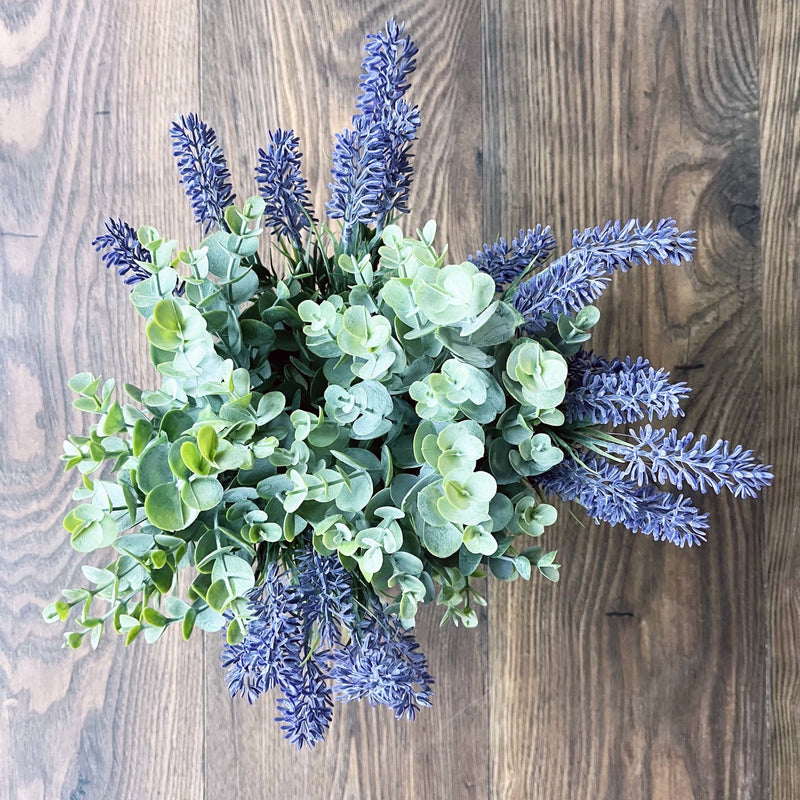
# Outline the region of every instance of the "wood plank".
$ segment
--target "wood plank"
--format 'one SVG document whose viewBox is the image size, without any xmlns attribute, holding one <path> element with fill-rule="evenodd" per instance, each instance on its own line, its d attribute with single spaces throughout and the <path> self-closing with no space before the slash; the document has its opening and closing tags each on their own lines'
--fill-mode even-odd
<svg viewBox="0 0 800 800">
<path fill-rule="evenodd" d="M 695 367 L 675 374 L 695 387 L 681 431 L 694 430 L 763 447 L 763 414 L 758 194 L 758 110 L 756 18 L 754 2 L 527 2 L 488 0 L 485 5 L 485 222 L 488 234 L 508 234 L 537 222 L 553 224 L 564 249 L 573 230 L 614 218 L 675 216 L 683 228 L 698 228 L 698 255 L 691 268 L 642 268 L 620 276 L 600 304 L 603 315 L 593 346 L 602 353 L 646 355 L 657 365 Z M 711 512 L 710 542 L 699 550 L 685 551 L 589 523 L 582 528 L 565 513 L 556 531 L 546 535 L 546 546 L 559 548 L 564 566 L 562 585 L 491 586 L 490 685 L 493 796 L 500 798 L 759 798 L 767 796 L 766 741 L 766 637 L 762 563 L 764 552 L 763 502 L 706 497 L 702 505 Z"/>
<path fill-rule="evenodd" d="M 766 403 L 767 458 L 775 465 L 776 483 L 767 496 L 767 525 L 768 625 L 770 633 L 770 673 L 772 797 L 776 800 L 789 800 L 800 795 L 800 548 L 797 532 L 800 528 L 800 458 L 800 421 L 796 412 L 800 399 L 800 176 L 800 10 L 797 4 L 765 0 L 759 6 L 762 255 L 764 288 L 763 299 L 763 338 Z"/>
<path fill-rule="evenodd" d="M 222 673 L 212 665 L 219 659 L 220 643 L 211 639 L 207 646 L 207 796 L 333 798 L 402 798 L 452 796 L 481 799 L 488 796 L 488 714 L 486 706 L 487 627 L 472 631 L 438 629 L 438 609 L 426 609 L 417 633 L 437 681 L 434 710 L 424 710 L 414 723 L 396 722 L 387 709 L 337 706 L 328 740 L 314 751 L 297 753 L 283 741 L 274 720 L 274 698 L 262 698 L 252 707 L 227 697 Z M 318 214 L 324 212 L 333 134 L 347 125 L 353 112 L 364 34 L 380 29 L 391 12 L 382 2 L 349 2 L 346 9 L 331 0 L 289 4 L 250 2 L 205 2 L 202 6 L 202 113 L 216 127 L 231 162 L 237 191 L 243 195 L 253 191 L 252 174 L 257 148 L 264 145 L 268 129 L 291 127 L 301 136 L 304 163 Z M 441 237 L 461 259 L 475 246 L 481 213 L 478 162 L 481 132 L 480 75 L 480 5 L 478 0 L 443 5 L 431 0 L 403 3 L 402 14 L 421 52 L 412 95 L 423 112 L 422 140 L 417 150 L 412 224 L 434 216 L 440 221 Z"/>
<path fill-rule="evenodd" d="M 196 3 L 191 0 L 143 2 L 36 1 L 0 7 L 0 293 L 4 299 L 0 326 L 0 391 L 4 399 L 0 427 L 5 452 L 0 461 L 0 527 L 3 532 L 0 578 L 0 797 L 15 798 L 202 797 L 202 704 L 195 699 L 202 683 L 202 649 L 170 638 L 151 650 L 142 642 L 128 651 L 112 632 L 96 653 L 62 651 L 59 629 L 44 625 L 39 612 L 65 587 L 82 581 L 78 566 L 85 558 L 71 551 L 60 523 L 78 479 L 75 473 L 63 474 L 58 458 L 66 432 L 80 431 L 87 422 L 71 409 L 65 380 L 83 368 L 139 383 L 154 380 L 147 368 L 143 328 L 119 279 L 105 273 L 89 245 L 107 215 L 115 214 L 139 224 L 146 221 L 182 234 L 189 229 L 180 192 L 175 185 L 166 130 L 172 115 L 198 95 Z"/>
</svg>

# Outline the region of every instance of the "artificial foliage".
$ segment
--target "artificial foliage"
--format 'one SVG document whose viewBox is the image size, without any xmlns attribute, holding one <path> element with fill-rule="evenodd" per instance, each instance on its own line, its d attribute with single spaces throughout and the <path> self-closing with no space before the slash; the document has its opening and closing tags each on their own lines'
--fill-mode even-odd
<svg viewBox="0 0 800 800">
<path fill-rule="evenodd" d="M 236 206 L 225 158 L 212 128 L 192 114 L 176 120 L 170 133 L 179 176 L 205 238 L 185 251 L 150 227 L 134 228 L 112 219 L 93 244 L 131 290 L 162 385 L 116 392 L 114 383 L 84 372 L 70 381 L 75 407 L 92 419 L 88 434 L 69 436 L 63 457 L 83 478 L 64 524 L 76 551 L 112 553 L 106 567 L 83 566 L 86 586 L 65 590 L 45 618 L 74 621 L 66 643 L 97 645 L 104 629 L 153 642 L 175 625 L 187 640 L 195 628 L 225 632 L 222 660 L 230 692 L 252 701 L 271 689 L 277 693 L 277 718 L 288 740 L 301 747 L 322 741 L 332 718 L 334 700 L 387 705 L 399 719 L 431 704 L 433 680 L 411 630 L 421 603 L 437 603 L 445 623 L 476 626 L 479 578 L 558 580 L 556 553 L 538 542 L 557 517 L 553 497 L 583 505 L 589 516 L 681 547 L 705 541 L 709 520 L 681 489 L 722 491 L 752 498 L 772 477 L 747 449 L 654 427 L 654 421 L 678 416 L 690 389 L 645 359 L 598 357 L 586 348 L 600 314 L 593 304 L 617 272 L 649 264 L 678 265 L 691 259 L 695 238 L 672 221 L 612 223 L 578 232 L 560 257 L 551 229 L 539 226 L 487 245 L 460 262 L 436 243 L 434 221 L 411 233 L 403 223 L 412 178 L 411 151 L 420 123 L 419 109 L 405 100 L 417 50 L 401 26 L 393 22 L 368 39 L 353 127 L 336 136 L 326 224 L 315 217 L 302 171 L 298 138 L 289 130 L 269 132 L 254 172 L 259 194 Z"/>
</svg>

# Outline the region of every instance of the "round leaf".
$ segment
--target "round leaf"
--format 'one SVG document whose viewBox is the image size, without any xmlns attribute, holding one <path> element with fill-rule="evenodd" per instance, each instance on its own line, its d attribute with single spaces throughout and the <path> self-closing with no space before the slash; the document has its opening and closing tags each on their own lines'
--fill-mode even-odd
<svg viewBox="0 0 800 800">
<path fill-rule="evenodd" d="M 181 500 L 190 508 L 199 511 L 209 510 L 216 507 L 222 502 L 223 494 L 223 487 L 217 479 L 212 477 L 198 477 L 193 480 L 184 484 L 180 492 Z"/>
<path fill-rule="evenodd" d="M 181 500 L 181 496 L 176 483 L 171 482 L 158 485 L 149 492 L 145 500 L 145 513 L 152 524 L 164 531 L 176 531 L 183 530 L 197 517 L 198 511 L 189 507 Z"/>
</svg>

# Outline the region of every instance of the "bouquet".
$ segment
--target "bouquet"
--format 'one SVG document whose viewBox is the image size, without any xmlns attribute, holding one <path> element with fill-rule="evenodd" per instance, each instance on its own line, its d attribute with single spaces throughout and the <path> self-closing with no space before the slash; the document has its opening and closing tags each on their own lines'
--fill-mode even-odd
<svg viewBox="0 0 800 800">
<path fill-rule="evenodd" d="M 181 250 L 154 229 L 111 220 L 93 245 L 132 288 L 129 298 L 145 322 L 151 359 L 162 377 L 160 388 L 123 387 L 129 402 L 115 395 L 115 382 L 82 372 L 69 382 L 76 408 L 94 418 L 87 434 L 68 437 L 63 459 L 83 477 L 63 524 L 78 552 L 114 551 L 107 567 L 83 566 L 87 586 L 69 589 L 44 612 L 47 620 L 75 618 L 65 643 L 96 647 L 105 628 L 152 643 L 175 625 L 188 640 L 194 629 L 225 632 L 222 659 L 229 691 L 251 701 L 275 688 L 278 720 L 288 740 L 300 747 L 318 744 L 331 723 L 334 699 L 387 705 L 399 719 L 431 704 L 433 680 L 411 630 L 420 604 L 438 603 L 446 623 L 477 625 L 478 578 L 559 580 L 556 553 L 537 544 L 558 513 L 550 498 L 576 502 L 594 519 L 682 547 L 705 541 L 709 520 L 681 490 L 728 492 L 751 498 L 771 481 L 771 472 L 742 447 L 653 426 L 654 421 L 678 415 L 690 389 L 645 360 L 598 356 L 586 347 L 600 314 L 593 304 L 617 272 L 650 263 L 678 265 L 691 259 L 695 239 L 669 219 L 642 225 L 636 219 L 575 232 L 570 248 L 557 258 L 551 228 L 539 226 L 484 246 L 465 261 L 453 263 L 436 243 L 433 220 L 412 234 L 397 223 L 407 210 L 419 109 L 405 100 L 417 50 L 402 26 L 390 21 L 382 32 L 368 36 L 353 126 L 336 136 L 326 223 L 315 217 L 302 174 L 298 138 L 290 131 L 271 131 L 254 170 L 259 193 L 237 207 L 226 163 L 213 129 L 192 114 L 177 119 L 170 132 L 180 178 L 204 236 L 198 248 Z"/>
</svg>

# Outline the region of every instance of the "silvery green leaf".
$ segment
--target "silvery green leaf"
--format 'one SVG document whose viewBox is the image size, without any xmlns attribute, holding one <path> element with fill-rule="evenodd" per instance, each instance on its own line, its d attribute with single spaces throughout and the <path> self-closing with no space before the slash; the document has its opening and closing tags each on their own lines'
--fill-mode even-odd
<svg viewBox="0 0 800 800">
<path fill-rule="evenodd" d="M 479 552 L 473 553 L 463 545 L 459 548 L 459 570 L 465 577 L 473 574 L 479 566 L 481 562 L 482 556 Z"/>
<path fill-rule="evenodd" d="M 494 356 L 473 345 L 467 338 L 461 337 L 456 329 L 445 327 L 441 327 L 436 330 L 435 336 L 450 352 L 472 366 L 487 369 L 492 367 L 495 362 Z"/>
<path fill-rule="evenodd" d="M 445 558 L 457 552 L 462 545 L 462 534 L 456 526 L 451 524 L 446 524 L 442 526 L 436 526 L 424 524 L 419 532 L 421 543 L 435 557 Z"/>
</svg>

